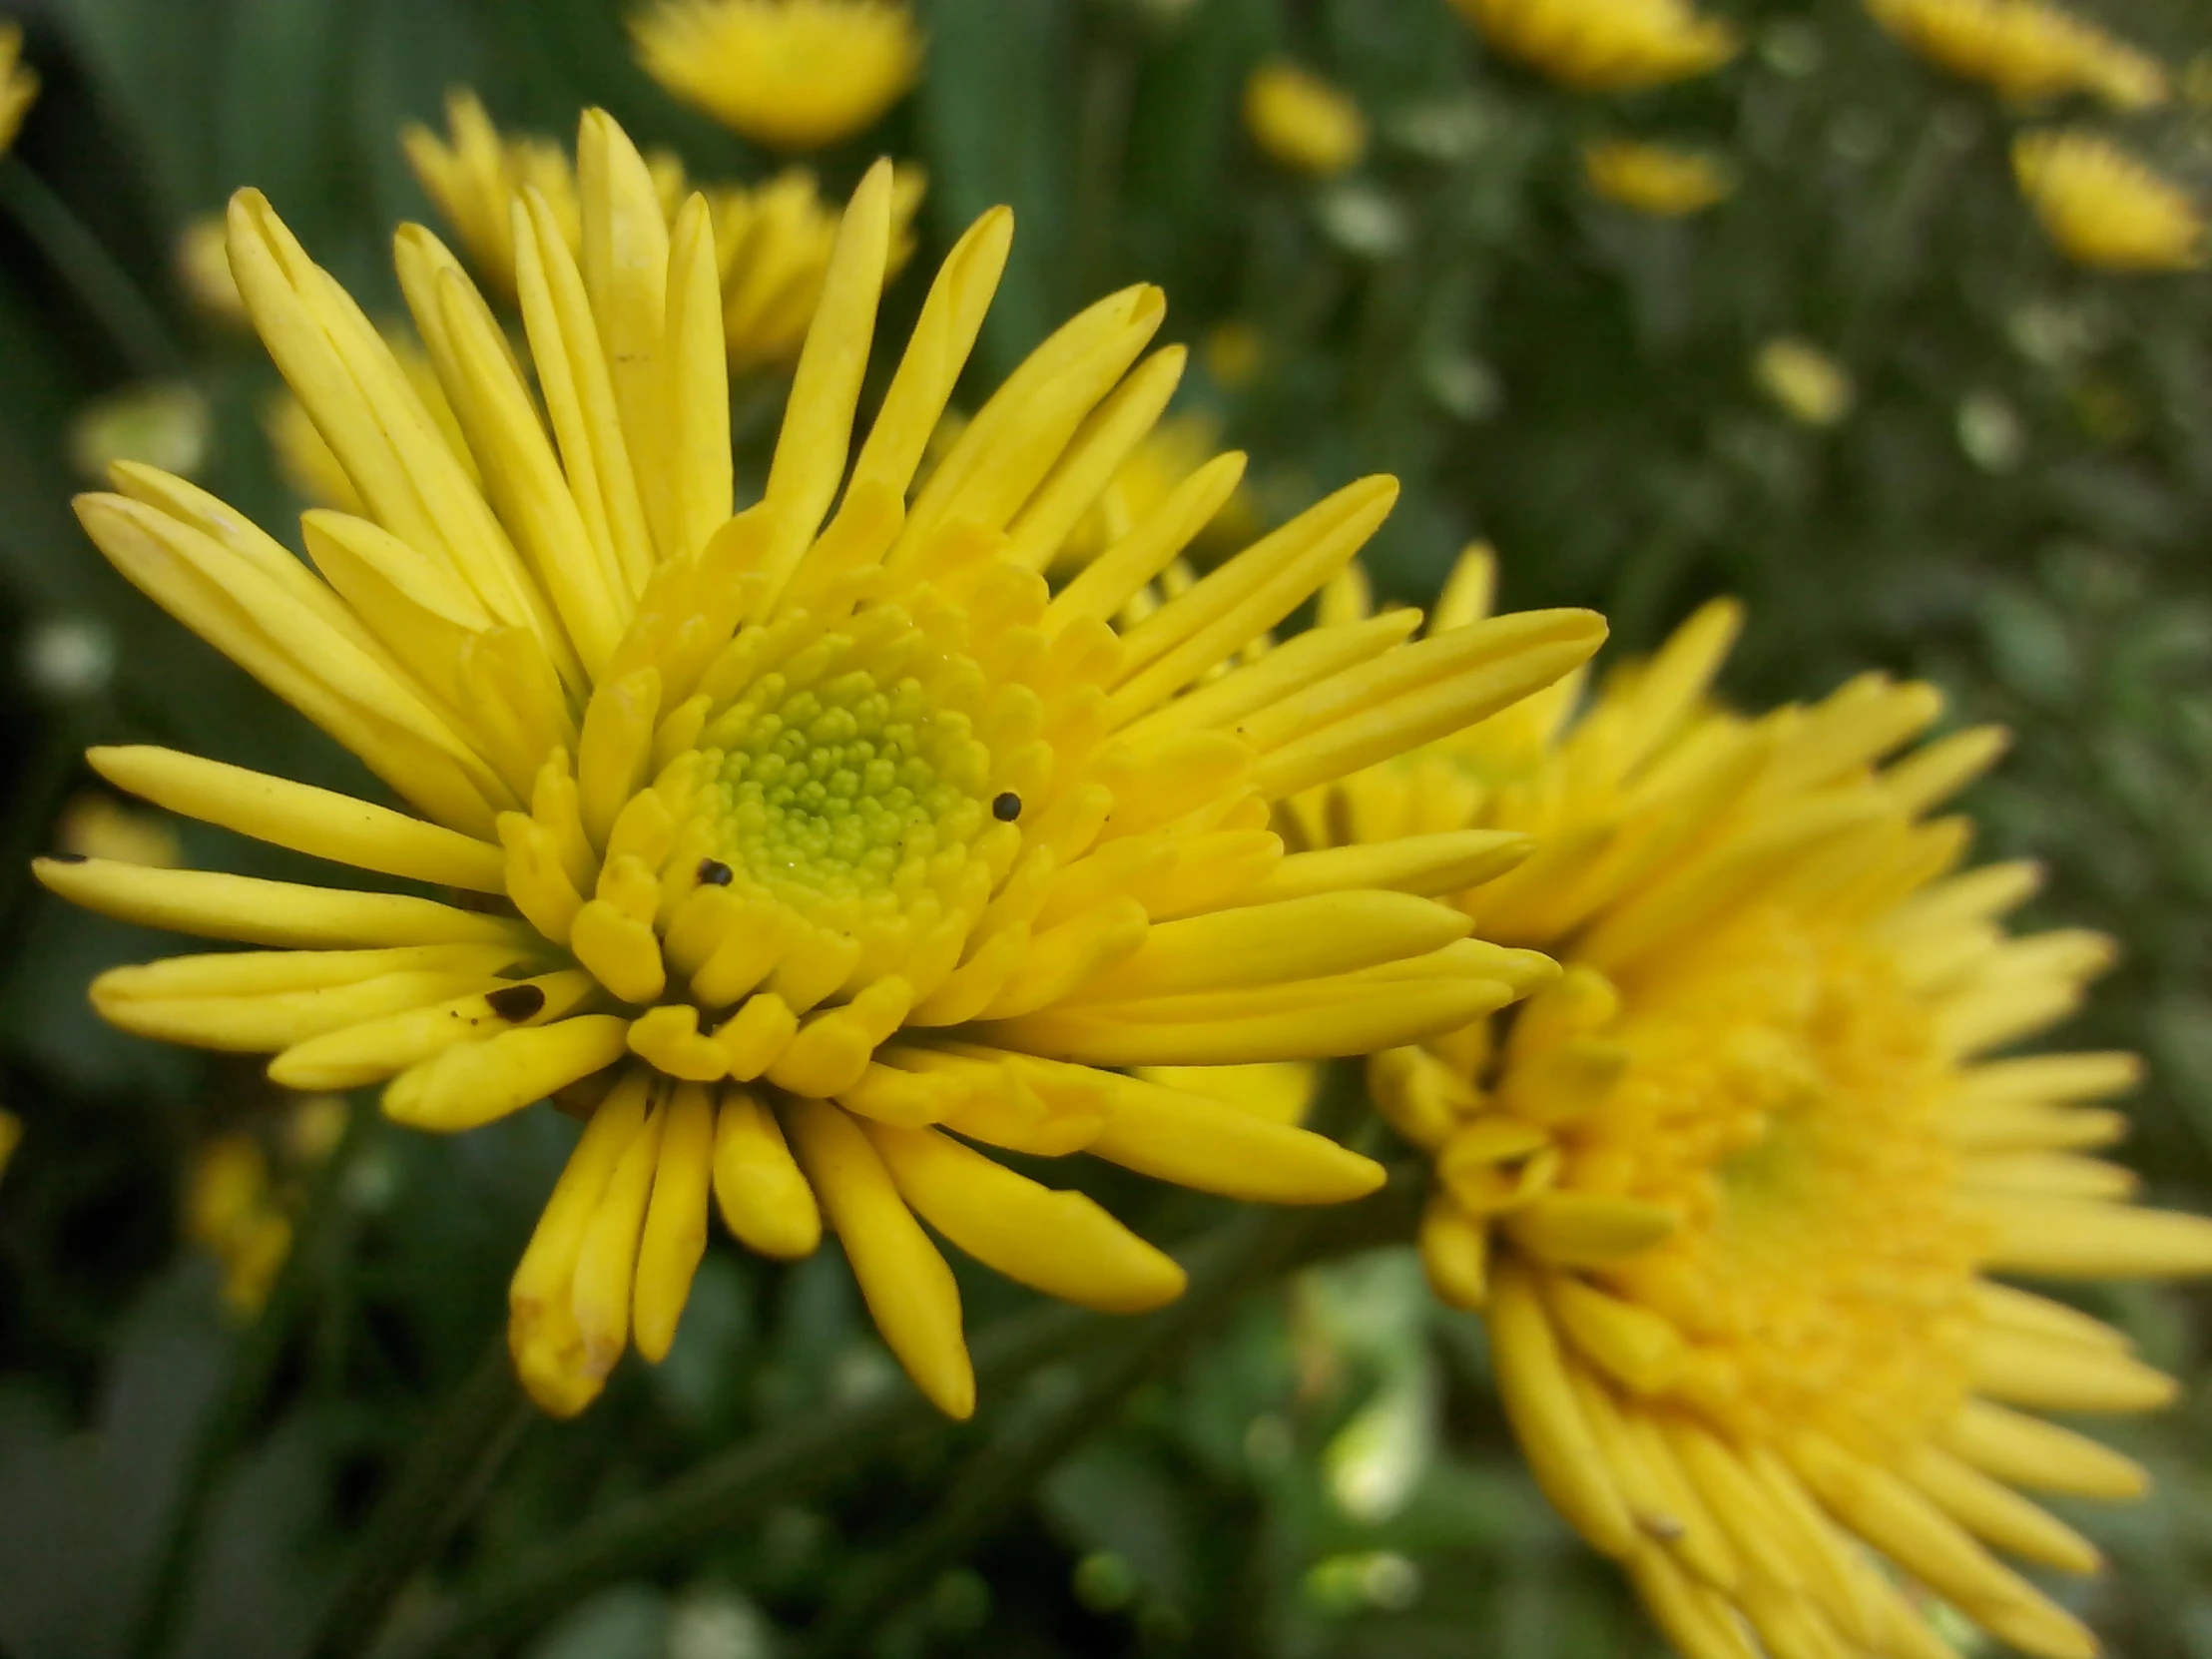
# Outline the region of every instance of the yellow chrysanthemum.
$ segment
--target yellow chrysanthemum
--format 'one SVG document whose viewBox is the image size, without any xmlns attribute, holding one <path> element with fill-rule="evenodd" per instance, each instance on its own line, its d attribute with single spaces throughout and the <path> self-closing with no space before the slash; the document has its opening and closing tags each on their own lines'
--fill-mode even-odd
<svg viewBox="0 0 2212 1659">
<path fill-rule="evenodd" d="M 158 748 L 94 750 L 97 771 L 171 811 L 384 876 L 458 888 L 466 901 L 86 861 L 38 864 L 51 889 L 110 915 L 264 947 L 111 970 L 92 993 L 108 1019 L 144 1035 L 276 1056 L 270 1074 L 284 1087 L 337 1090 L 385 1080 L 384 1112 L 426 1130 L 461 1131 L 555 1094 L 590 1120 L 513 1281 L 511 1343 L 525 1383 L 550 1410 L 580 1410 L 632 1340 L 652 1360 L 667 1354 L 703 1247 L 710 1190 L 739 1240 L 773 1257 L 812 1251 L 828 1213 L 886 1341 L 933 1401 L 964 1414 L 974 1391 L 953 1279 L 921 1223 L 1026 1285 L 1105 1309 L 1147 1308 L 1179 1293 L 1182 1271 L 1091 1203 L 1002 1169 L 971 1143 L 1050 1155 L 1084 1150 L 1160 1178 L 1253 1199 L 1327 1203 L 1371 1190 L 1380 1169 L 1323 1138 L 1109 1068 L 1318 1058 L 1410 1041 L 1506 1003 L 1554 971 L 1545 957 L 1473 941 L 1459 911 L 1429 900 L 1495 863 L 1489 835 L 1286 857 L 1270 805 L 1501 709 L 1587 659 L 1603 624 L 1580 610 L 1507 617 L 1408 646 L 1400 617 L 1315 630 L 1252 662 L 1245 650 L 1345 566 L 1391 505 L 1393 482 L 1372 477 L 1340 491 L 1129 626 L 1113 624 L 1235 487 L 1243 458 L 1220 456 L 1055 594 L 1039 574 L 1173 394 L 1184 351 L 1141 356 L 1164 311 L 1151 286 L 1108 295 L 1047 339 L 984 405 L 910 500 L 910 481 L 979 329 L 1010 245 L 1010 215 L 985 214 L 948 255 L 856 456 L 852 430 L 893 227 L 890 167 L 872 168 L 845 214 L 760 503 L 736 515 L 712 212 L 694 196 L 667 234 L 649 167 L 607 116 L 590 113 L 581 134 L 581 260 L 543 195 L 529 191 L 517 265 L 530 377 L 454 258 L 420 226 L 397 235 L 399 280 L 483 482 L 479 488 L 374 328 L 254 192 L 233 201 L 231 262 L 257 327 L 365 507 L 302 517 L 311 570 L 218 500 L 141 467 L 78 507 L 88 531 L 125 575 L 349 748 L 408 805 L 402 812 Z"/>
<path fill-rule="evenodd" d="M 1583 149 L 1582 162 L 1586 182 L 1596 194 L 1635 211 L 1658 217 L 1682 217 L 1697 214 L 1725 200 L 1735 190 L 1735 173 L 1724 161 L 1707 153 L 1648 142 L 1615 140 L 1594 143 Z"/>
<path fill-rule="evenodd" d="M 1563 84 L 1585 91 L 1630 91 L 1704 75 L 1734 57 L 1741 44 L 1735 31 L 1723 22 L 1699 15 L 1686 0 L 1451 0 L 1455 8 L 1477 27 L 1490 47 Z"/>
<path fill-rule="evenodd" d="M 2115 38 L 2097 26 L 2045 0 L 1866 0 L 1869 12 L 1885 28 L 1918 53 L 1956 76 L 1984 83 L 2015 101 L 2034 102 L 2076 93 L 2092 95 L 2119 109 L 2139 109 L 2163 103 L 2169 95 L 2168 75 L 2159 61 Z"/>
<path fill-rule="evenodd" d="M 1764 343 L 1754 357 L 1752 367 L 1755 382 L 1786 413 L 1803 424 L 1820 427 L 1833 426 L 1849 414 L 1856 400 L 1856 387 L 1847 367 L 1813 343 L 1795 335 L 1775 337 Z"/>
<path fill-rule="evenodd" d="M 2206 262 L 2206 225 L 2202 214 L 2188 194 L 2100 135 L 2072 131 L 2024 134 L 2013 145 L 2014 172 L 2024 196 L 2049 238 L 2071 261 L 2097 269 L 2136 272 L 2200 269 Z"/>
<path fill-rule="evenodd" d="M 0 24 L 0 155 L 4 155 L 11 147 L 26 114 L 38 95 L 40 82 L 36 73 L 20 62 L 22 30 L 19 24 Z"/>
<path fill-rule="evenodd" d="M 1989 1058 L 2065 1015 L 2112 952 L 2102 936 L 2071 930 L 2008 938 L 1998 919 L 2034 887 L 2032 865 L 1961 868 L 1968 824 L 1928 815 L 1997 757 L 2002 735 L 1975 729 L 1901 754 L 1939 711 L 1935 690 L 1867 675 L 1818 704 L 1745 719 L 1707 701 L 1739 617 L 1725 602 L 1701 611 L 1649 664 L 1619 672 L 1577 719 L 1569 686 L 1301 805 L 1313 833 L 1337 825 L 1366 841 L 1459 826 L 1534 833 L 1539 848 L 1516 869 L 1463 901 L 1483 935 L 1555 952 L 1566 971 L 1513 1016 L 1376 1056 L 1370 1078 L 1384 1113 L 1437 1161 L 1421 1252 L 1439 1295 L 1489 1314 L 1499 1391 L 1541 1485 L 1589 1541 L 1622 1562 L 1688 1659 L 1764 1654 L 1948 1655 L 1902 1578 L 2028 1654 L 2077 1659 L 2095 1650 L 2083 1627 L 1992 1552 L 2077 1571 L 2097 1565 L 2093 1547 L 2014 1488 L 2113 1498 L 2135 1494 L 2143 1475 L 2124 1458 L 2031 1412 L 2148 1409 L 2174 1391 L 2116 1333 L 2058 1303 L 1989 1281 L 1992 1272 L 2080 1280 L 2212 1271 L 2212 1221 L 2131 1208 L 2129 1174 L 2084 1152 L 2118 1137 L 2125 1119 L 2091 1104 L 2133 1082 L 2133 1058 L 2109 1053 Z M 1476 561 L 1439 606 L 1440 622 L 1481 614 L 1489 572 Z"/>
<path fill-rule="evenodd" d="M 888 0 L 659 0 L 632 18 L 631 29 L 642 66 L 673 96 L 698 108 L 745 138 L 785 151 L 810 151 L 839 142 L 873 125 L 918 79 L 923 42 L 905 5 Z"/>
<path fill-rule="evenodd" d="M 260 1312 L 291 1246 L 293 1230 L 290 1218 L 275 1189 L 265 1150 L 250 1133 L 234 1132 L 215 1137 L 197 1149 L 187 1170 L 184 1209 L 185 1235 L 193 1245 L 214 1258 L 220 1269 L 223 1302 L 235 1318 L 250 1319 Z"/>
<path fill-rule="evenodd" d="M 795 168 L 758 187 L 727 185 L 703 187 L 714 222 L 727 346 L 734 369 L 790 360 L 797 353 L 819 298 L 836 231 L 837 217 L 823 204 L 812 174 Z M 551 139 L 501 136 L 472 92 L 448 95 L 448 139 L 416 125 L 403 133 L 404 150 L 419 180 L 482 277 L 507 299 L 514 297 L 516 204 L 524 188 L 535 189 L 547 203 L 573 254 L 580 249 L 581 227 L 577 175 L 564 149 Z M 901 167 L 894 177 L 892 255 L 886 270 L 894 275 L 912 251 L 910 225 L 925 188 L 920 170 Z M 671 223 L 690 191 L 681 161 L 668 152 L 652 152 L 646 162 L 665 215 Z"/>
<path fill-rule="evenodd" d="M 1250 135 L 1267 156 L 1284 167 L 1318 178 L 1333 178 L 1359 165 L 1368 145 L 1368 125 L 1360 109 L 1349 95 L 1319 76 L 1289 61 L 1270 61 L 1255 69 L 1246 83 L 1243 100 L 1243 120 Z"/>
<path fill-rule="evenodd" d="M 246 319 L 245 307 L 229 268 L 226 246 L 227 230 L 224 215 L 212 212 L 193 218 L 179 235 L 175 255 L 177 279 L 194 308 L 213 321 L 242 325 Z"/>
</svg>

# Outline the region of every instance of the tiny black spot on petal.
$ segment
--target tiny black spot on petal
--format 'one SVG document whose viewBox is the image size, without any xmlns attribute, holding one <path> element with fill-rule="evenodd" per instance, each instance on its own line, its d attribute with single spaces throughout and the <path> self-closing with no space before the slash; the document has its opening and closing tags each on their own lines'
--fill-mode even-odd
<svg viewBox="0 0 2212 1659">
<path fill-rule="evenodd" d="M 59 851 L 48 854 L 49 861 L 66 864 L 79 864 L 87 861 L 87 855 L 81 853 L 69 851 Z"/>
<path fill-rule="evenodd" d="M 511 1023 L 519 1023 L 536 1015 L 544 1008 L 546 997 L 543 988 L 535 984 L 518 983 L 487 993 L 485 1000 L 494 1014 Z"/>
<path fill-rule="evenodd" d="M 729 885 L 733 878 L 733 872 L 728 863 L 710 857 L 701 859 L 697 872 L 698 879 L 702 884 L 724 886 Z"/>
<path fill-rule="evenodd" d="M 1001 823 L 1011 823 L 1017 820 L 1022 810 L 1022 804 L 1019 796 L 1012 792 L 1005 792 L 998 795 L 992 802 L 991 809 L 994 817 Z"/>
</svg>

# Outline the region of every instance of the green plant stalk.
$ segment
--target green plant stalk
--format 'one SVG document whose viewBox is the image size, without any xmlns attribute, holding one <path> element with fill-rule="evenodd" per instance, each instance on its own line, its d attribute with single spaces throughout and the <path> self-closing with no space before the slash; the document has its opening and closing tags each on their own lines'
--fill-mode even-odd
<svg viewBox="0 0 2212 1659">
<path fill-rule="evenodd" d="M 968 1460 L 926 1522 L 915 1528 L 881 1564 L 838 1600 L 808 1652 L 810 1659 L 839 1659 L 862 1652 L 882 1624 L 993 1530 L 1006 1514 L 1026 1500 L 1035 1483 L 1142 1384 L 1163 1370 L 1219 1318 L 1228 1306 L 1284 1262 L 1317 1214 L 1306 1209 L 1250 1212 L 1207 1241 L 1209 1248 L 1196 1264 L 1191 1287 L 1177 1302 L 1136 1324 L 1065 1399 L 1013 1427 Z"/>
<path fill-rule="evenodd" d="M 400 1639 L 375 1650 L 389 1659 L 445 1659 L 525 1635 L 561 1609 L 611 1582 L 659 1567 L 702 1541 L 757 1521 L 774 1509 L 830 1487 L 921 1438 L 957 1431 L 911 1388 L 901 1388 L 826 1410 L 796 1424 L 779 1424 L 654 1490 L 626 1500 L 560 1538 L 528 1552 Z M 970 1344 L 980 1390 L 997 1394 L 1037 1369 L 1100 1342 L 1129 1340 L 1130 1322 L 1058 1304 L 1045 1304 L 994 1323 Z M 1387 1187 L 1358 1204 L 1296 1215 L 1300 1228 L 1278 1265 L 1285 1269 L 1410 1239 L 1417 1222 L 1424 1178 L 1416 1165 L 1394 1167 Z M 1204 1238 L 1182 1257 L 1207 1271 L 1243 1220 Z"/>
<path fill-rule="evenodd" d="M 240 1338 L 221 1389 L 201 1420 L 160 1537 L 143 1593 L 121 1651 L 132 1659 L 158 1659 L 174 1639 L 200 1537 L 220 1473 L 260 1410 L 340 1228 L 346 1171 L 368 1132 L 373 1113 L 354 1105 L 342 1138 L 315 1176 L 291 1249 L 257 1320 Z"/>
<path fill-rule="evenodd" d="M 308 1651 L 309 1659 L 356 1659 L 374 1640 L 395 1600 L 418 1570 L 434 1557 L 477 1504 L 536 1413 L 518 1384 L 501 1331 L 414 1445 L 368 1519 L 352 1565 L 324 1613 Z"/>
<path fill-rule="evenodd" d="M 156 307 L 118 262 L 64 202 L 19 156 L 0 157 L 0 207 L 15 221 L 100 325 L 136 377 L 151 379 L 180 377 L 188 370 L 186 360 Z"/>
</svg>

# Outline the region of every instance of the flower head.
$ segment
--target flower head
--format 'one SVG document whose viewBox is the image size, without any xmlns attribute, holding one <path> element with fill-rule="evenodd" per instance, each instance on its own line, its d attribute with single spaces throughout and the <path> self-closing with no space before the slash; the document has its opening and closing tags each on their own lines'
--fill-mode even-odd
<svg viewBox="0 0 2212 1659">
<path fill-rule="evenodd" d="M 1469 879 L 1466 837 L 1428 837 L 1387 853 L 1286 854 L 1270 806 L 1506 706 L 1586 659 L 1603 627 L 1585 611 L 1511 616 L 1408 646 L 1401 618 L 1319 629 L 1252 661 L 1247 650 L 1346 565 L 1391 504 L 1389 479 L 1353 483 L 1129 624 L 1115 625 L 1234 489 L 1242 457 L 1217 457 L 1056 593 L 1039 573 L 1173 393 L 1184 352 L 1143 353 L 1164 312 L 1154 287 L 1112 293 L 1052 334 L 982 407 L 917 491 L 911 485 L 1004 267 L 1011 216 L 986 213 L 947 256 L 863 442 L 852 433 L 893 229 L 891 169 L 870 169 L 844 216 L 760 503 L 736 513 L 713 214 L 695 195 L 667 231 L 651 170 L 610 119 L 594 111 L 581 129 L 581 259 L 544 195 L 525 190 L 516 261 L 530 378 L 454 258 L 420 226 L 397 235 L 399 281 L 466 444 L 458 454 L 372 325 L 252 191 L 232 203 L 231 260 L 256 325 L 363 506 L 303 515 L 310 570 L 227 506 L 169 476 L 129 466 L 79 516 L 123 573 L 355 753 L 406 805 L 399 811 L 161 749 L 95 750 L 104 777 L 173 811 L 381 876 L 460 889 L 466 901 L 81 861 L 37 865 L 50 888 L 111 915 L 262 947 L 112 970 L 92 993 L 105 1016 L 139 1034 L 275 1056 L 276 1081 L 317 1091 L 385 1081 L 384 1112 L 426 1130 L 466 1130 L 554 1094 L 589 1121 L 512 1283 L 511 1347 L 531 1392 L 557 1412 L 585 1405 L 632 1339 L 651 1360 L 667 1354 L 703 1246 L 710 1193 L 737 1238 L 769 1256 L 806 1255 L 831 1220 L 884 1338 L 932 1400 L 964 1414 L 973 1392 L 953 1279 L 920 1220 L 981 1261 L 1039 1289 L 1109 1310 L 1149 1307 L 1179 1293 L 1181 1270 L 1084 1197 L 1047 1190 L 975 1149 L 1093 1154 L 1169 1181 L 1248 1198 L 1325 1203 L 1372 1189 L 1380 1169 L 1327 1140 L 1113 1068 L 1322 1058 L 1412 1041 L 1508 1001 L 1553 971 L 1545 957 L 1470 940 L 1464 915 L 1425 896 Z"/>
<path fill-rule="evenodd" d="M 38 95 L 40 82 L 36 73 L 20 62 L 22 30 L 19 24 L 0 24 L 0 155 L 4 155 L 12 145 L 26 113 Z"/>
<path fill-rule="evenodd" d="M 1849 370 L 1826 351 L 1797 335 L 1775 336 L 1763 344 L 1752 361 L 1753 377 L 1761 389 L 1786 413 L 1804 425 L 1820 427 L 1833 426 L 1849 414 L 1856 400 L 1856 388 Z"/>
<path fill-rule="evenodd" d="M 2084 266 L 2117 271 L 2146 272 L 2200 269 L 2206 262 L 2206 227 L 2203 215 L 2188 194 L 2103 137 L 2083 132 L 2041 132 L 2024 135 L 2015 142 L 2012 161 L 2021 190 L 2047 235 L 2067 257 Z"/>
<path fill-rule="evenodd" d="M 1939 710 L 1934 689 L 1866 675 L 1819 704 L 1745 719 L 1707 700 L 1738 615 L 1724 602 L 1701 611 L 1650 663 L 1617 673 L 1578 719 L 1565 686 L 1453 740 L 1341 785 L 1307 815 L 1375 837 L 1452 823 L 1539 834 L 1535 854 L 1464 901 L 1483 934 L 1557 952 L 1566 971 L 1514 1013 L 1371 1061 L 1378 1103 L 1437 1161 L 1421 1252 L 1442 1297 L 1489 1313 L 1500 1393 L 1541 1484 L 1588 1540 L 1623 1561 L 1682 1653 L 1747 1653 L 1740 1618 L 1768 1652 L 1944 1653 L 1877 1555 L 2014 1647 L 2052 1659 L 2094 1651 L 2081 1626 L 1991 1551 L 2085 1571 L 2095 1550 L 2014 1487 L 2118 1498 L 2140 1490 L 2139 1469 L 2033 1411 L 2146 1409 L 2173 1388 L 2095 1320 L 1987 1278 L 1995 1272 L 2084 1280 L 2212 1271 L 2212 1221 L 2131 1208 L 2131 1176 L 2084 1153 L 2117 1137 L 2124 1120 L 2091 1103 L 2130 1084 L 2135 1062 L 2111 1053 L 1989 1057 L 2070 1012 L 2110 943 L 2080 930 L 2008 937 L 1999 919 L 2035 885 L 2030 865 L 1960 868 L 1968 825 L 1930 814 L 2001 752 L 2000 733 L 1972 730 L 1906 752 Z M 1439 609 L 1448 620 L 1479 611 L 1488 573 L 1473 568 Z"/>
<path fill-rule="evenodd" d="M 1723 161 L 1707 153 L 1647 142 L 1615 140 L 1589 144 L 1581 154 L 1585 181 L 1596 194 L 1635 211 L 1658 217 L 1682 217 L 1700 213 L 1726 199 L 1735 189 L 1734 171 Z"/>
<path fill-rule="evenodd" d="M 2120 109 L 2139 109 L 2162 103 L 2169 95 L 2168 76 L 2160 62 L 2047 0 L 1866 0 L 1870 12 L 1881 25 L 1927 59 L 1957 76 L 1987 84 L 2006 97 L 2027 103 L 2078 93 L 2093 95 Z"/>
<path fill-rule="evenodd" d="M 1338 87 L 1296 64 L 1279 60 L 1262 64 L 1251 73 L 1244 91 L 1243 112 L 1246 128 L 1263 153 L 1282 166 L 1317 178 L 1333 178 L 1357 166 L 1367 150 L 1368 125 L 1357 103 Z"/>
<path fill-rule="evenodd" d="M 918 79 L 924 44 L 905 5 L 897 0 L 656 0 L 632 18 L 631 29 L 641 63 L 667 91 L 745 137 L 780 151 L 811 151 L 836 143 L 870 127 Z"/>
<path fill-rule="evenodd" d="M 759 186 L 702 186 L 713 220 L 723 301 L 723 325 L 732 366 L 740 370 L 795 357 L 819 299 L 837 226 L 837 217 L 822 203 L 813 175 L 796 167 Z M 416 125 L 402 134 L 405 151 L 415 173 L 478 272 L 504 298 L 513 298 L 515 279 L 515 212 L 526 187 L 542 196 L 573 253 L 582 247 L 576 171 L 560 144 L 536 136 L 502 137 L 472 92 L 449 95 L 447 139 Z M 911 252 L 910 224 L 924 189 L 920 171 L 903 167 L 894 174 L 892 255 L 886 270 L 895 275 Z M 679 158 L 658 150 L 645 158 L 663 214 L 672 222 L 692 189 Z"/>
<path fill-rule="evenodd" d="M 1723 22 L 1699 15 L 1686 0 L 1451 0 L 1492 48 L 1563 84 L 1584 91 L 1625 91 L 1665 84 L 1706 74 L 1732 58 L 1740 47 L 1736 32 Z"/>
</svg>

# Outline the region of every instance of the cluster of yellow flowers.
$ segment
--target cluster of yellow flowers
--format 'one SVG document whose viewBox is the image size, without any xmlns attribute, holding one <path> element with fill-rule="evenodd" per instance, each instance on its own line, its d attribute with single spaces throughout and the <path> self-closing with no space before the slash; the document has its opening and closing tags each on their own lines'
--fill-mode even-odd
<svg viewBox="0 0 2212 1659">
<path fill-rule="evenodd" d="M 1940 714 L 1934 689 L 1867 675 L 1819 703 L 1742 717 L 1711 693 L 1739 620 L 1721 603 L 1585 695 L 1604 622 L 1580 609 L 1492 615 L 1489 556 L 1464 559 L 1431 613 L 1373 609 L 1357 555 L 1392 507 L 1394 480 L 1359 479 L 1199 574 L 1186 555 L 1236 501 L 1245 459 L 1162 419 L 1186 364 L 1152 286 L 1109 293 L 1056 330 L 956 427 L 946 416 L 1009 255 L 1011 215 L 984 213 L 938 267 L 903 350 L 870 380 L 880 295 L 903 256 L 918 186 L 878 162 L 836 216 L 799 174 L 755 191 L 700 191 L 594 110 L 574 150 L 502 135 L 465 95 L 407 151 L 485 286 L 428 228 L 403 226 L 393 248 L 412 335 L 382 333 L 255 191 L 234 197 L 222 236 L 232 295 L 288 382 L 307 562 L 180 476 L 124 462 L 78 515 L 118 571 L 363 761 L 396 808 L 157 747 L 95 748 L 90 763 L 115 788 L 218 829 L 448 896 L 246 878 L 74 843 L 35 867 L 50 889 L 109 916 L 247 946 L 111 969 L 91 989 L 106 1018 L 139 1035 L 271 1057 L 271 1078 L 302 1092 L 377 1086 L 394 1121 L 457 1133 L 552 1099 L 585 1125 L 511 1282 L 509 1342 L 522 1382 L 549 1412 L 582 1411 L 629 1348 L 668 1355 L 716 1213 L 746 1249 L 797 1259 L 834 1229 L 881 1336 L 925 1395 L 957 1417 L 976 1399 L 957 1288 L 937 1240 L 1045 1294 L 1119 1313 L 1172 1301 L 1184 1270 L 1086 1196 L 1045 1186 L 990 1155 L 1093 1156 L 1165 1182 L 1256 1202 L 1337 1204 L 1381 1187 L 1381 1165 L 1299 1125 L 1311 1061 L 1364 1056 L 1378 1109 L 1434 1167 L 1418 1248 L 1438 1295 L 1490 1318 L 1501 1396 L 1543 1488 L 1592 1545 L 1620 1560 L 1688 1659 L 1948 1653 L 1905 1579 L 2033 1655 L 2091 1654 L 2089 1635 L 1996 1553 L 2084 1571 L 2096 1552 L 2016 1488 L 2122 1498 L 2143 1484 L 2131 1462 L 2032 1412 L 2147 1409 L 2172 1391 L 2111 1330 L 1990 1274 L 2086 1279 L 2212 1273 L 2212 1222 L 2132 1208 L 2127 1173 L 2086 1154 L 2119 1136 L 2127 1056 L 1991 1057 L 2071 1011 L 2111 948 L 2089 933 L 2006 934 L 2032 868 L 1965 865 L 1966 821 L 1931 815 L 1998 757 L 2001 735 L 1974 729 L 1911 748 Z M 749 137 L 804 149 L 858 131 L 912 83 L 918 46 L 904 11 L 869 0 L 669 0 L 635 25 L 649 67 Z M 1495 46 L 1579 88 L 1642 87 L 1713 69 L 1736 40 L 1674 0 L 1461 0 Z M 2029 139 L 2018 167 L 2055 236 L 2114 265 L 2170 265 L 2185 202 L 2114 228 L 2125 179 L 2072 141 Z M 1280 64 L 1250 82 L 1246 115 L 1272 157 L 1321 178 L 1358 164 L 1367 127 L 1343 94 Z M 256 1149 L 212 1153 L 194 1216 L 247 1304 L 289 1240 Z M 1619 142 L 1585 154 L 1591 187 L 1649 213 L 1697 212 L 1730 185 L 1710 158 Z M 740 509 L 730 433 L 732 370 L 785 355 L 797 366 L 762 498 Z M 1804 421 L 1840 418 L 1850 379 L 1800 340 L 1762 353 L 1761 381 Z M 520 310 L 518 352 L 484 289 Z"/>
</svg>

